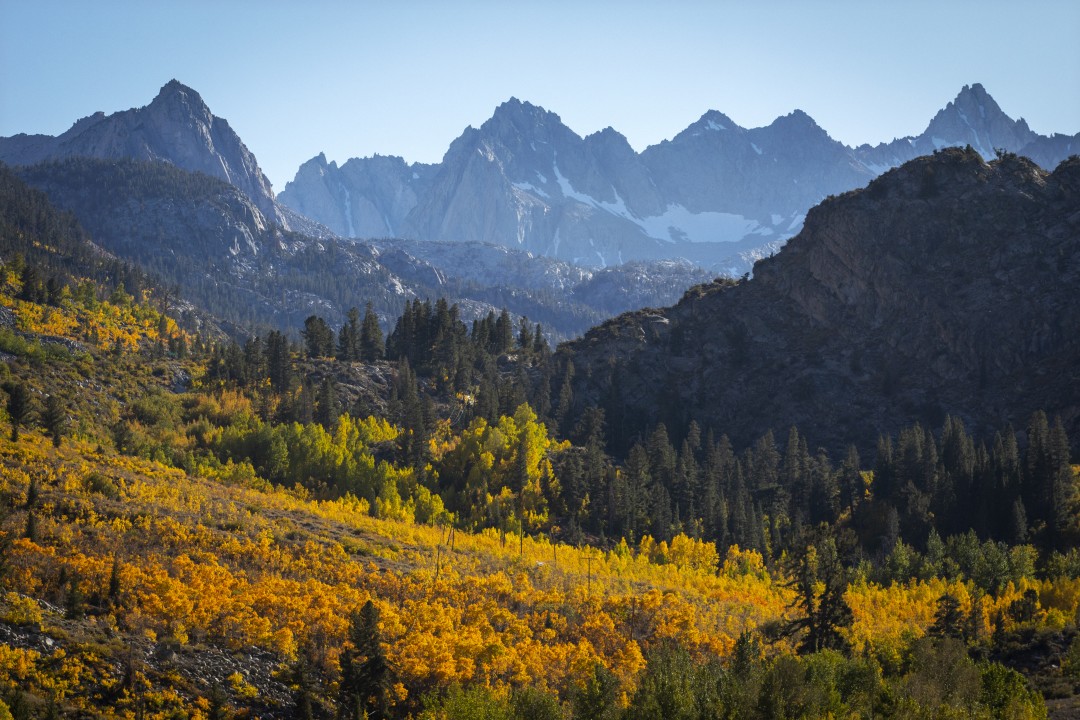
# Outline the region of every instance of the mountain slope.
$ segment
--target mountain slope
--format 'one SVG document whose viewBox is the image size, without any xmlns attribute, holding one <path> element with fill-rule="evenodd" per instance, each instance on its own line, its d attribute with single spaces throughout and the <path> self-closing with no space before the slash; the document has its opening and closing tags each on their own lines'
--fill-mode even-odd
<svg viewBox="0 0 1080 720">
<path fill-rule="evenodd" d="M 106 115 L 100 112 L 80 120 L 58 137 L 19 135 L 0 139 L 0 160 L 10 165 L 32 165 L 48 160 L 60 160 L 75 157 L 110 159 L 165 160 L 185 170 L 201 172 L 234 185 L 246 194 L 271 222 L 288 227 L 285 215 L 276 204 L 270 182 L 260 169 L 255 158 L 225 120 L 213 115 L 198 93 L 173 79 L 162 87 L 158 95 L 147 106 Z"/>
<path fill-rule="evenodd" d="M 753 280 L 696 287 L 675 307 L 623 315 L 562 349 L 578 370 L 575 397 L 579 405 L 600 404 L 623 437 L 663 420 L 678 433 L 692 420 L 741 442 L 792 424 L 832 449 L 847 438 L 871 449 L 877 437 L 918 420 L 936 426 L 949 412 L 984 434 L 1011 421 L 1020 428 L 1035 408 L 1061 415 L 1074 442 L 1080 437 L 1080 308 L 1073 290 L 1080 279 L 1080 159 L 1068 160 L 1050 175 L 1028 160 L 1009 155 L 988 165 L 975 151 L 952 149 L 913 161 L 858 190 L 827 201 L 810 211 L 804 228 L 776 257 L 757 263 Z"/>
<path fill-rule="evenodd" d="M 395 234 L 426 241 L 487 242 L 521 249 L 598 268 L 636 259 L 685 258 L 734 277 L 748 271 L 756 260 L 771 254 L 799 229 L 808 209 L 828 196 L 862 186 L 886 170 L 942 147 L 971 145 L 989 161 L 998 149 L 1023 154 L 1050 170 L 1080 147 L 1080 137 L 1036 135 L 1022 121 L 1009 119 L 980 84 L 965 87 L 930 123 L 922 134 L 871 147 L 850 148 L 834 140 L 807 115 L 797 110 L 762 128 L 744 129 L 720 112 L 711 111 L 670 140 L 635 153 L 623 136 L 610 128 L 583 138 L 565 126 L 557 114 L 511 97 L 479 128 L 468 128 L 451 145 L 440 165 L 408 166 L 401 159 L 375 158 L 349 160 L 340 169 L 320 156 L 305 164 L 279 197 L 283 203 L 348 237 Z"/>
<path fill-rule="evenodd" d="M 418 196 L 426 191 L 434 166 L 419 164 L 407 165 L 401 158 L 377 156 L 363 159 L 351 159 L 339 168 L 335 162 L 327 163 L 325 155 L 321 154 L 302 165 L 294 181 L 288 184 L 279 197 L 281 203 L 307 217 L 316 218 L 340 236 L 373 238 L 398 236 L 406 214 L 416 205 Z"/>
<path fill-rule="evenodd" d="M 241 329 L 260 323 L 283 328 L 299 328 L 308 315 L 320 314 L 337 327 L 348 309 L 371 303 L 387 325 L 394 321 L 410 298 L 445 298 L 460 303 L 467 320 L 504 308 L 544 325 L 553 341 L 575 336 L 611 315 L 643 305 L 673 303 L 684 288 L 708 279 L 708 275 L 693 265 L 670 263 L 604 273 L 605 283 L 593 283 L 594 272 L 517 250 L 477 244 L 444 245 L 387 240 L 376 243 L 361 243 L 330 237 L 314 238 L 284 230 L 268 222 L 252 201 L 235 186 L 199 173 L 190 173 L 164 162 L 113 161 L 79 158 L 16 169 L 20 178 L 45 193 L 57 205 L 73 212 L 101 246 L 178 287 L 188 300 Z"/>
</svg>

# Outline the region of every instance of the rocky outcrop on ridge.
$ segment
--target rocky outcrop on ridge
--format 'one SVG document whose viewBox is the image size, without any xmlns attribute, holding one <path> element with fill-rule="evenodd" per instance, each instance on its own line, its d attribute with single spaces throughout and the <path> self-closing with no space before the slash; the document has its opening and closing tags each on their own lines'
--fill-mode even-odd
<svg viewBox="0 0 1080 720">
<path fill-rule="evenodd" d="M 878 436 L 918 421 L 937 428 L 947 413 L 962 418 L 976 433 L 987 434 L 1010 423 L 1021 429 L 1036 408 L 1061 416 L 1074 443 L 1080 440 L 1080 303 L 1074 290 L 1080 282 L 1080 158 L 1066 161 L 1050 174 L 1028 160 L 1010 154 L 988 163 L 975 150 L 950 149 L 912 161 L 878 178 L 865 189 L 832 198 L 811 210 L 802 231 L 775 257 L 758 262 L 751 280 L 719 282 L 694 288 L 674 307 L 626 314 L 608 322 L 561 350 L 576 366 L 575 402 L 600 405 L 623 438 L 663 420 L 676 434 L 692 420 L 743 443 L 794 424 L 814 442 L 838 453 L 849 440 L 871 451 Z"/>
</svg>

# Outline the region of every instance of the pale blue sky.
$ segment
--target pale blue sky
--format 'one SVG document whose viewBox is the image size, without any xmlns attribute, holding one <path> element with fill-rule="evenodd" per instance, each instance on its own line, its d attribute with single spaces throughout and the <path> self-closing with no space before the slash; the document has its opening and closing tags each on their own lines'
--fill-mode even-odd
<svg viewBox="0 0 1080 720">
<path fill-rule="evenodd" d="M 1025 117 L 1036 132 L 1080 133 L 1080 3 L 1073 0 L 999 1 L 760 0 L 756 2 L 600 2 L 561 0 L 538 2 L 302 2 L 279 0 L 0 0 L 0 137 L 22 132 L 60 134 L 81 116 L 143 106 L 173 77 L 198 90 L 214 113 L 229 120 L 280 192 L 300 164 L 321 151 L 337 162 L 374 153 L 400 155 L 411 161 L 436 162 L 467 125 L 478 126 L 511 95 L 557 112 L 581 136 L 612 125 L 638 150 L 673 136 L 710 109 L 720 110 L 744 127 L 762 126 L 797 107 L 807 112 L 835 138 L 851 145 L 920 133 L 937 110 L 953 99 L 963 85 L 980 81 L 1011 117 Z"/>
</svg>

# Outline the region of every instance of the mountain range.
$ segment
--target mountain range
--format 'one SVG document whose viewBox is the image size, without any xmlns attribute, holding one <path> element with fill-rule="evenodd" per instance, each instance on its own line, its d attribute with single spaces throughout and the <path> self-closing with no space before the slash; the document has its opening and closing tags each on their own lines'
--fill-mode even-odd
<svg viewBox="0 0 1080 720">
<path fill-rule="evenodd" d="M 318 314 L 337 326 L 349 308 L 371 304 L 388 328 L 411 299 L 444 297 L 461 305 L 463 319 L 476 319 L 506 307 L 515 316 L 543 324 L 553 342 L 573 337 L 606 318 L 639 306 L 673 303 L 684 288 L 710 278 L 699 267 L 683 262 L 636 263 L 600 271 L 580 268 L 558 260 L 536 257 L 519 250 L 472 244 L 451 245 L 390 240 L 373 243 L 340 240 L 332 235 L 318 238 L 287 230 L 269 221 L 247 195 L 233 185 L 201 173 L 189 173 L 168 162 L 77 157 L 14 169 L 20 179 L 48 196 L 58 207 L 71 211 L 102 248 L 154 275 L 195 306 L 222 320 L 235 336 L 244 336 L 255 326 L 299 329 L 308 315 Z"/>
<path fill-rule="evenodd" d="M 1005 114 L 980 84 L 967 86 L 931 120 L 924 133 L 873 146 L 849 147 L 833 139 L 804 112 L 797 110 L 762 128 L 744 129 L 720 112 L 710 111 L 673 138 L 636 153 L 623 136 L 610 127 L 582 138 L 564 125 L 554 112 L 511 98 L 477 129 L 469 127 L 451 144 L 440 164 L 408 164 L 398 157 L 353 158 L 339 166 L 321 154 L 303 164 L 278 197 L 280 203 L 346 237 L 403 237 L 432 241 L 479 241 L 516 248 L 586 266 L 605 267 L 632 260 L 683 258 L 734 277 L 750 270 L 755 260 L 770 255 L 799 230 L 808 209 L 826 197 L 863 186 L 884 171 L 943 147 L 970 145 L 988 160 L 999 150 L 1026 155 L 1048 170 L 1080 148 L 1080 136 L 1042 136 Z"/>
<path fill-rule="evenodd" d="M 543 323 L 553 341 L 575 336 L 608 316 L 643 305 L 673 303 L 685 287 L 709 279 L 707 272 L 687 262 L 638 263 L 599 272 L 524 251 L 472 242 L 450 246 L 390 239 L 374 244 L 339 239 L 334 232 L 277 202 L 255 158 L 224 119 L 214 116 L 197 92 L 173 79 L 146 107 L 83 118 L 59 137 L 18 135 L 0 139 L 0 162 L 16 166 L 21 178 L 76 215 L 101 246 L 153 273 L 241 334 L 254 324 L 298 328 L 308 314 L 321 314 L 333 323 L 342 320 L 348 308 L 371 302 L 386 325 L 391 324 L 409 299 L 444 297 L 461 304 L 465 318 L 482 316 L 506 306 L 513 314 Z"/>
<path fill-rule="evenodd" d="M 1075 292 L 1080 276 L 1080 158 L 1067 159 L 1051 174 L 1027 159 L 1009 153 L 988 163 L 971 148 L 943 150 L 914 160 L 875 179 L 868 187 L 827 200 L 811 210 L 802 229 L 777 256 L 759 262 L 750 281 L 721 280 L 693 288 L 673 307 L 627 313 L 560 347 L 561 362 L 575 364 L 573 395 L 578 408 L 604 407 L 613 438 L 631 438 L 663 421 L 677 438 L 694 422 L 743 446 L 771 429 L 779 433 L 794 424 L 836 455 L 848 441 L 872 452 L 876 439 L 917 421 L 937 428 L 950 413 L 985 438 L 1010 423 L 1020 429 L 1037 408 L 1061 417 L 1071 439 L 1080 438 L 1080 321 Z"/>
</svg>

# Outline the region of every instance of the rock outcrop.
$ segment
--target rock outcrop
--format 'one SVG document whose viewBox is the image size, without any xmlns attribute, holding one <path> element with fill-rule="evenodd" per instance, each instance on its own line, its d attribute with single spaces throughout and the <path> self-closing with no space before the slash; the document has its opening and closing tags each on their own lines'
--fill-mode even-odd
<svg viewBox="0 0 1080 720">
<path fill-rule="evenodd" d="M 778 255 L 755 264 L 753 280 L 699 285 L 673 307 L 627 314 L 602 325 L 560 351 L 577 367 L 575 397 L 579 405 L 600 404 L 623 438 L 663 420 L 676 434 L 691 421 L 748 443 L 770 429 L 781 432 L 794 423 L 811 440 L 838 453 L 849 440 L 871 451 L 878 436 L 918 421 L 936 428 L 949 413 L 982 435 L 1011 423 L 1021 429 L 1036 408 L 1061 416 L 1074 443 L 1080 440 L 1080 303 L 1074 290 L 1080 282 L 1080 159 L 1072 158 L 1049 174 L 1028 160 L 1010 154 L 988 163 L 974 150 L 949 149 L 908 163 L 873 181 L 867 188 L 829 199 L 809 212 L 803 229 Z"/>
</svg>

